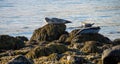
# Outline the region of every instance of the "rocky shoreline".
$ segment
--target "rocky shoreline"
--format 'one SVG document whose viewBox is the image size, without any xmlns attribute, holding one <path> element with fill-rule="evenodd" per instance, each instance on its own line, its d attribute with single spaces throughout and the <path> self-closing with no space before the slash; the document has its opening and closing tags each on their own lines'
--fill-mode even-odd
<svg viewBox="0 0 120 64">
<path fill-rule="evenodd" d="M 0 35 L 0 64 L 36 64 L 103 64 L 101 63 L 105 60 L 102 59 L 102 54 L 105 49 L 112 48 L 113 46 L 120 45 L 120 40 L 119 38 L 112 41 L 107 37 L 106 37 L 103 35 L 98 33 L 92 34 L 84 34 L 76 35 L 76 34 L 79 29 L 76 29 L 72 31 L 69 33 L 66 31 L 66 25 L 64 24 L 48 24 L 35 30 L 32 36 L 29 41 L 25 36 L 19 36 L 15 37 L 7 35 Z"/>
</svg>

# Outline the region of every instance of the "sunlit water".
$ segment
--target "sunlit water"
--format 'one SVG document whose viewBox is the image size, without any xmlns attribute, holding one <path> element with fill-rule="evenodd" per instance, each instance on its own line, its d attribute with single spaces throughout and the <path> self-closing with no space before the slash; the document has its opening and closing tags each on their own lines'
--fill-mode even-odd
<svg viewBox="0 0 120 64">
<path fill-rule="evenodd" d="M 47 17 L 56 17 L 65 19 L 73 21 L 72 22 L 71 24 L 67 24 L 67 31 L 70 31 L 77 28 L 72 28 L 71 30 L 71 27 L 77 27 L 81 25 L 81 22 L 85 21 L 88 22 L 94 22 L 96 26 L 101 26 L 101 28 L 100 33 L 110 38 L 111 39 L 120 38 L 120 0 L 0 0 L 0 34 L 6 34 L 14 36 L 26 36 L 29 38 L 30 38 L 34 30 L 40 27 L 41 27 L 46 24 L 44 18 Z"/>
</svg>

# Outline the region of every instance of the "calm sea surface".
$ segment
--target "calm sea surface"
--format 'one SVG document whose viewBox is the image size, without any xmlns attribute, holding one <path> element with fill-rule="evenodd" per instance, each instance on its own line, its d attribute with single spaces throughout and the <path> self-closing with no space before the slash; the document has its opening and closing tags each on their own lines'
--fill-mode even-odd
<svg viewBox="0 0 120 64">
<path fill-rule="evenodd" d="M 14 36 L 26 36 L 29 38 L 30 38 L 34 30 L 40 27 L 41 27 L 46 24 L 44 18 L 47 17 L 56 17 L 65 19 L 73 21 L 72 22 L 71 24 L 67 24 L 67 31 L 70 31 L 75 29 L 77 28 L 70 28 L 73 27 L 77 27 L 81 25 L 81 22 L 85 21 L 86 22 L 94 22 L 96 26 L 101 26 L 101 28 L 100 33 L 110 38 L 111 39 L 120 38 L 120 0 L 0 0 L 0 34 L 6 34 Z"/>
</svg>

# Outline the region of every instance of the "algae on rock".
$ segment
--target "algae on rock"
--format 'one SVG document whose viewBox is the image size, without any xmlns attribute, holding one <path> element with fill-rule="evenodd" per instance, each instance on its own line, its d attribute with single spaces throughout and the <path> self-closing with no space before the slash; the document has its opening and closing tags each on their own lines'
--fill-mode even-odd
<svg viewBox="0 0 120 64">
<path fill-rule="evenodd" d="M 31 58 L 37 58 L 43 56 L 47 56 L 53 53 L 62 53 L 68 50 L 68 49 L 65 45 L 59 44 L 55 43 L 57 44 L 53 43 L 55 44 L 49 44 L 44 47 L 39 46 L 35 48 L 26 54 L 26 57 Z"/>
<path fill-rule="evenodd" d="M 65 29 L 66 31 L 66 25 L 64 24 L 48 24 L 44 26 L 35 30 L 30 40 L 30 41 L 34 40 L 39 41 L 51 41 L 59 39 L 60 36 L 66 32 Z"/>
</svg>

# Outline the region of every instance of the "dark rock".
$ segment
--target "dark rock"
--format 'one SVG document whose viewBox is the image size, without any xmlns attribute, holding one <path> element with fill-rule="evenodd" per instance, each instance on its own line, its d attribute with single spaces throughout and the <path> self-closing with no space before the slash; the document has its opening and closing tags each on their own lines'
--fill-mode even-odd
<svg viewBox="0 0 120 64">
<path fill-rule="evenodd" d="M 18 56 L 7 63 L 8 64 L 33 64 L 33 62 L 28 59 L 24 56 L 22 55 L 20 55 Z"/>
<path fill-rule="evenodd" d="M 120 45 L 116 45 L 118 46 L 115 46 L 111 48 L 104 50 L 103 54 L 102 55 L 102 60 L 103 64 L 118 64 L 119 61 L 120 63 Z"/>
<path fill-rule="evenodd" d="M 16 38 L 21 40 L 24 41 L 28 41 L 28 38 L 24 36 L 17 36 Z"/>
<path fill-rule="evenodd" d="M 40 43 L 35 40 L 31 40 L 33 41 L 29 41 L 25 42 L 26 46 L 38 45 Z"/>
<path fill-rule="evenodd" d="M 0 49 L 19 49 L 23 47 L 24 47 L 25 44 L 24 43 L 22 40 L 18 39 L 8 35 L 0 35 Z"/>
<path fill-rule="evenodd" d="M 59 39 L 59 38 L 62 34 L 66 33 L 65 29 L 66 31 L 66 25 L 64 24 L 48 24 L 44 26 L 35 30 L 30 40 L 30 41 L 34 40 L 41 41 L 51 41 Z"/>
</svg>

